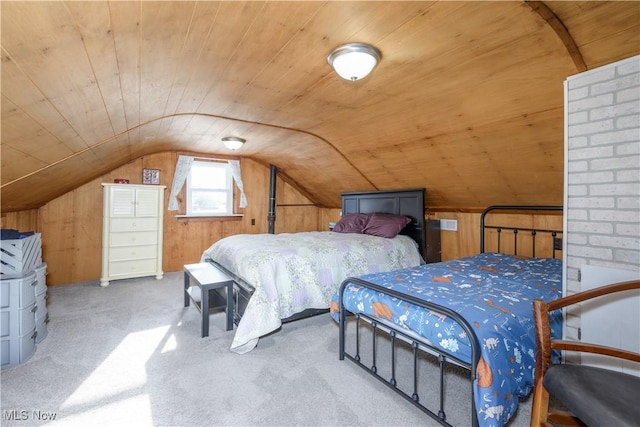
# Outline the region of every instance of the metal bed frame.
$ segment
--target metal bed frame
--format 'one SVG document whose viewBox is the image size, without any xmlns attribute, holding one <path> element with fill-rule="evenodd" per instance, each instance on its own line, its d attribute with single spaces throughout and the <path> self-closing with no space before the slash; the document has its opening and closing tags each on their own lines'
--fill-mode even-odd
<svg viewBox="0 0 640 427">
<path fill-rule="evenodd" d="M 513 232 L 514 246 L 514 255 L 518 255 L 517 250 L 518 236 L 520 231 L 529 232 L 532 237 L 532 256 L 536 257 L 536 238 L 540 233 L 547 234 L 552 240 L 552 258 L 556 259 L 556 252 L 562 251 L 562 239 L 558 236 L 563 232 L 558 230 L 540 229 L 521 227 L 495 226 L 486 224 L 486 216 L 497 211 L 563 211 L 563 206 L 525 206 L 503 205 L 496 205 L 486 208 L 481 214 L 480 237 L 480 252 L 485 253 L 485 230 L 490 229 L 496 229 L 498 238 L 497 241 L 497 252 L 501 252 L 501 239 L 503 230 L 509 230 Z"/>
<path fill-rule="evenodd" d="M 341 284 L 339 292 L 339 360 L 347 359 L 352 361 L 420 409 L 441 425 L 452 426 L 447 421 L 444 405 L 445 395 L 445 366 L 452 363 L 469 371 L 471 382 L 471 426 L 478 427 L 478 422 L 473 394 L 473 383 L 476 378 L 476 370 L 480 355 L 480 348 L 477 336 L 469 323 L 456 312 L 446 307 L 435 304 L 356 278 L 348 278 Z M 345 287 L 349 284 L 353 284 L 389 295 L 424 308 L 450 317 L 464 329 L 471 344 L 472 354 L 470 363 L 443 352 L 416 335 L 411 335 L 389 323 L 362 313 L 354 313 L 356 332 L 355 354 L 348 353 L 345 348 L 346 340 L 346 319 L 348 314 L 343 305 L 342 297 Z M 538 211 L 563 211 L 563 206 L 517 206 L 497 205 L 489 207 L 482 212 L 480 230 L 480 253 L 485 252 L 485 229 L 496 229 L 499 249 L 502 230 L 511 230 L 514 236 L 514 255 L 517 255 L 517 245 L 518 233 L 529 232 L 532 237 L 533 253 L 535 257 L 536 238 L 540 235 L 548 235 L 553 241 L 553 259 L 557 251 L 562 249 L 561 230 L 550 230 L 530 228 L 486 225 L 485 220 L 488 214 L 500 211 L 521 211 L 528 214 Z M 421 350 L 437 358 L 439 367 L 439 402 L 436 409 L 430 409 L 420 400 L 418 374 L 418 358 Z M 413 361 L 413 381 L 411 394 L 398 387 L 396 376 L 396 350 L 398 339 L 411 345 Z M 391 378 L 386 378 L 378 373 L 376 339 L 379 330 L 390 336 L 391 344 Z M 360 336 L 361 320 L 369 325 L 372 331 L 371 366 L 365 365 L 361 360 Z"/>
</svg>

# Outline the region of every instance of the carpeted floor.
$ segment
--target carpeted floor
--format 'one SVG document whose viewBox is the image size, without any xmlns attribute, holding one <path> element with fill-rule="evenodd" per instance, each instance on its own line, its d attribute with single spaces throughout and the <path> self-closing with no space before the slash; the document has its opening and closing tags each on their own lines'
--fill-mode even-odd
<svg viewBox="0 0 640 427">
<path fill-rule="evenodd" d="M 38 346 L 35 355 L 25 363 L 1 372 L 1 425 L 18 426 L 44 425 L 71 426 L 203 426 L 214 425 L 245 426 L 338 426 L 429 426 L 437 424 L 421 411 L 349 361 L 338 361 L 338 327 L 328 314 L 285 324 L 281 330 L 261 339 L 257 348 L 243 356 L 228 351 L 234 332 L 226 332 L 223 312 L 210 317 L 210 337 L 200 338 L 199 312 L 193 307 L 183 308 L 182 273 L 169 273 L 160 281 L 150 278 L 114 281 L 104 289 L 96 282 L 50 287 L 48 292 L 49 334 Z M 447 418 L 453 425 L 470 425 L 469 400 L 470 382 L 465 372 L 447 375 Z M 509 426 L 528 426 L 531 398 L 523 402 Z M 421 401 L 426 402 L 437 392 L 427 384 L 421 392 Z M 421 382 L 432 364 L 425 359 L 421 364 Z M 411 366 L 408 355 L 401 351 L 398 357 L 404 365 Z M 400 384 L 411 384 L 410 378 L 398 373 Z"/>
</svg>

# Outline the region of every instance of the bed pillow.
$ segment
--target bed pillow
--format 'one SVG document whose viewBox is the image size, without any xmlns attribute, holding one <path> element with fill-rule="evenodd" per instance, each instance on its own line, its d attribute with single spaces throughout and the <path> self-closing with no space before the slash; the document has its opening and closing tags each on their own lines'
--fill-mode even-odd
<svg viewBox="0 0 640 427">
<path fill-rule="evenodd" d="M 345 233 L 355 233 L 362 234 L 365 227 L 366 227 L 370 214 L 354 213 L 347 213 L 336 223 L 333 229 L 334 232 Z"/>
<path fill-rule="evenodd" d="M 366 226 L 363 231 L 366 234 L 382 237 L 390 238 L 394 238 L 407 224 L 411 222 L 411 218 L 401 215 L 378 213 L 373 213 L 369 218 Z"/>
</svg>

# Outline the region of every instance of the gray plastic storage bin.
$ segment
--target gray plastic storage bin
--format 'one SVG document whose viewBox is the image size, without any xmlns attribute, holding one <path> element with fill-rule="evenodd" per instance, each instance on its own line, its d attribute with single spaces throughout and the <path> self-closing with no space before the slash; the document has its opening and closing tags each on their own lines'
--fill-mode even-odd
<svg viewBox="0 0 640 427">
<path fill-rule="evenodd" d="M 47 313 L 45 316 L 36 319 L 36 332 L 35 343 L 38 344 L 47 337 L 48 331 L 47 326 L 49 322 L 49 317 Z"/>
<path fill-rule="evenodd" d="M 34 268 L 36 275 L 37 282 L 35 292 L 36 296 L 47 292 L 46 277 L 47 263 L 42 262 L 38 267 Z"/>
<path fill-rule="evenodd" d="M 47 326 L 49 319 L 47 307 L 46 303 L 47 299 L 47 293 L 46 276 L 47 264 L 43 263 L 34 269 L 36 274 L 37 282 L 35 289 L 36 301 L 36 309 L 35 314 L 36 330 L 37 334 L 36 339 L 37 344 L 41 342 L 47 335 Z"/>
<path fill-rule="evenodd" d="M 1 354 L 1 369 L 12 367 L 23 363 L 30 359 L 35 352 L 36 345 L 35 341 L 36 333 L 34 329 L 31 333 L 22 337 L 2 338 L 0 342 Z"/>
<path fill-rule="evenodd" d="M 35 353 L 36 325 L 36 319 L 35 314 L 37 310 L 35 290 L 37 283 L 37 274 L 33 272 L 22 277 L 0 280 L 0 333 L 1 365 L 2 369 L 26 362 Z"/>
<path fill-rule="evenodd" d="M 29 306 L 35 301 L 35 288 L 37 284 L 37 278 L 35 272 L 30 272 L 32 273 L 23 276 L 0 280 L 0 309 L 14 309 Z"/>
</svg>

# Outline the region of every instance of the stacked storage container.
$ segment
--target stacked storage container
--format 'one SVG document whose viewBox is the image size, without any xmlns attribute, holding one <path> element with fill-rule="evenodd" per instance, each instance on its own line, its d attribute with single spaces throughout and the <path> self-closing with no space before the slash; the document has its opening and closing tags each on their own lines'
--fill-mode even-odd
<svg viewBox="0 0 640 427">
<path fill-rule="evenodd" d="M 41 342 L 47 335 L 47 326 L 49 319 L 46 303 L 47 295 L 46 275 L 47 263 L 41 263 L 35 270 L 37 282 L 35 289 L 36 307 L 35 315 L 36 331 L 36 335 L 35 340 L 36 344 Z"/>
<path fill-rule="evenodd" d="M 40 233 L 25 234 L 16 239 L 3 239 L 7 236 L 4 229 L 0 243 L 0 328 L 1 369 L 8 368 L 26 362 L 35 352 L 36 344 L 42 341 L 47 334 L 48 317 L 46 303 L 47 288 L 46 283 L 46 263 L 42 263 L 41 237 Z"/>
</svg>

